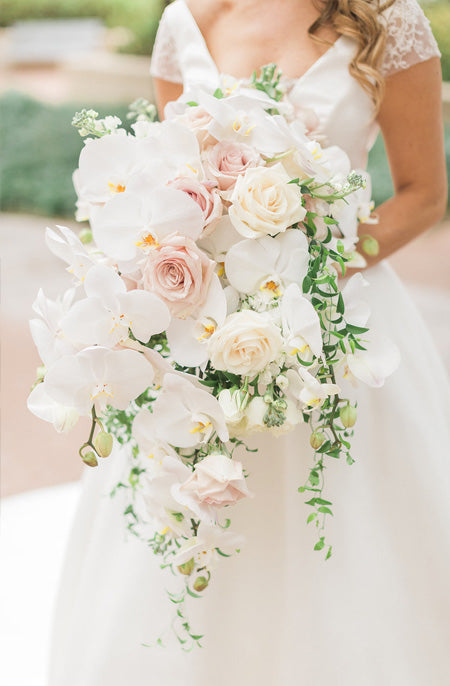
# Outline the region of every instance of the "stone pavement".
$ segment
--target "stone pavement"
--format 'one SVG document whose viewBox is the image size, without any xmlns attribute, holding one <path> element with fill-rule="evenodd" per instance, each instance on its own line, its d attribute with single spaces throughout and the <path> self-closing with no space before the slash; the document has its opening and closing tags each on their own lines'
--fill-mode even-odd
<svg viewBox="0 0 450 686">
<path fill-rule="evenodd" d="M 83 469 L 77 451 L 89 429 L 89 420 L 82 420 L 69 435 L 56 434 L 52 426 L 39 420 L 29 413 L 26 407 L 26 400 L 39 360 L 29 333 L 27 320 L 33 316 L 31 305 L 40 286 L 48 296 L 54 296 L 69 284 L 70 280 L 61 262 L 49 252 L 44 241 L 44 229 L 47 224 L 54 226 L 59 221 L 42 217 L 5 214 L 0 216 L 1 273 L 3 322 L 3 337 L 1 355 L 2 380 L 1 391 L 1 428 L 2 440 L 1 447 L 2 495 L 10 494 L 77 479 Z M 391 258 L 390 262 L 405 282 L 429 326 L 450 372 L 450 221 L 446 221 L 408 245 Z M 64 220 L 60 223 L 74 227 L 75 223 Z"/>
</svg>

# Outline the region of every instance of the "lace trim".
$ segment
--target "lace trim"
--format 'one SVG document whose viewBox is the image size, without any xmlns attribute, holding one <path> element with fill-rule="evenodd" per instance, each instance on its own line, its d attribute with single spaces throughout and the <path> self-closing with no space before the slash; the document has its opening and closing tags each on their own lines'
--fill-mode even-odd
<svg viewBox="0 0 450 686">
<path fill-rule="evenodd" d="M 387 10 L 384 16 L 388 32 L 384 59 L 381 70 L 384 76 L 392 74 L 435 56 L 441 56 L 437 43 L 430 28 L 430 24 L 417 0 L 398 0 Z"/>
<path fill-rule="evenodd" d="M 182 83 L 183 79 L 178 59 L 176 44 L 171 32 L 166 11 L 161 18 L 155 40 L 152 55 L 150 71 L 151 75 L 155 77 L 176 83 Z"/>
</svg>

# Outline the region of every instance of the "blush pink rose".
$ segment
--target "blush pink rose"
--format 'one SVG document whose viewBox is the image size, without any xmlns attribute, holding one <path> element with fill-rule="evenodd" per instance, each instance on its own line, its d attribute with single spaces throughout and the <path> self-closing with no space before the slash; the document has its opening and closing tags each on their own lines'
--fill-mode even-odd
<svg viewBox="0 0 450 686">
<path fill-rule="evenodd" d="M 216 179 L 221 190 L 227 190 L 234 186 L 238 177 L 244 174 L 247 169 L 257 166 L 261 161 L 261 157 L 255 149 L 248 145 L 236 142 L 224 140 L 208 148 L 205 152 L 204 162 L 206 173 Z"/>
<path fill-rule="evenodd" d="M 184 318 L 191 314 L 204 303 L 215 266 L 215 262 L 209 259 L 204 252 L 200 250 L 192 240 L 182 235 L 172 234 L 162 243 L 150 251 L 143 268 L 143 289 L 153 292 L 166 302 L 172 314 L 177 317 Z"/>
<path fill-rule="evenodd" d="M 239 500 L 250 495 L 243 472 L 242 464 L 220 453 L 209 455 L 196 465 L 194 472 L 180 488 L 181 492 L 194 497 L 202 504 L 216 507 L 235 504 Z"/>
<path fill-rule="evenodd" d="M 211 181 L 200 181 L 191 177 L 179 177 L 169 183 L 169 185 L 188 194 L 199 206 L 202 211 L 204 220 L 202 236 L 203 237 L 211 233 L 223 213 L 223 204 L 216 183 Z"/>
<path fill-rule="evenodd" d="M 195 134 L 199 143 L 201 148 L 211 144 L 215 141 L 209 132 L 208 127 L 213 117 L 201 106 L 189 106 L 181 116 L 177 117 L 177 121 L 181 122 Z"/>
</svg>

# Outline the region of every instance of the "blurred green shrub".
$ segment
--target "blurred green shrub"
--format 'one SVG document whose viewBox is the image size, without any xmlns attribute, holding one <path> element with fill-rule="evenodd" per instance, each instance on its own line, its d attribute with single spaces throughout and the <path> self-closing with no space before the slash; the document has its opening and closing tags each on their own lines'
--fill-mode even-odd
<svg viewBox="0 0 450 686">
<path fill-rule="evenodd" d="M 442 66 L 443 80 L 450 81 L 450 4 L 449 0 L 434 0 L 436 1 L 424 3 L 423 8 L 426 15 L 430 21 L 432 30 L 437 41 L 442 55 Z"/>
<path fill-rule="evenodd" d="M 123 50 L 132 53 L 150 55 L 159 20 L 165 3 L 161 0 L 0 0 L 0 26 L 8 26 L 19 20 L 36 19 L 96 17 L 102 18 L 108 27 L 123 26 L 129 29 L 133 35 L 133 39 Z"/>
<path fill-rule="evenodd" d="M 40 103 L 23 94 L 9 92 L 0 97 L 0 191 L 0 208 L 4 211 L 16 211 L 57 216 L 73 216 L 76 197 L 72 182 L 72 174 L 78 163 L 78 157 L 83 144 L 80 134 L 71 126 L 72 117 L 76 111 L 88 105 L 67 104 L 60 106 L 51 106 Z M 100 111 L 101 117 L 113 112 L 125 120 L 126 108 L 122 106 L 103 106 Z"/>
</svg>

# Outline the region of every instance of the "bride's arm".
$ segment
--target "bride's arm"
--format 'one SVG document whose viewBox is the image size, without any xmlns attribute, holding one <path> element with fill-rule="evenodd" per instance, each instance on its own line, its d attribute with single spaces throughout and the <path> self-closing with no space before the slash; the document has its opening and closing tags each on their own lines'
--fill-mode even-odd
<svg viewBox="0 0 450 686">
<path fill-rule="evenodd" d="M 377 118 L 383 135 L 394 186 L 394 196 L 374 210 L 379 217 L 379 224 L 360 225 L 359 235 L 370 234 L 377 238 L 380 246 L 378 257 L 366 257 L 369 266 L 388 256 L 437 223 L 445 213 L 447 202 L 447 184 L 443 132 L 441 93 L 441 70 L 439 58 L 433 57 L 390 76 L 386 80 L 386 89 L 382 104 Z"/>
<path fill-rule="evenodd" d="M 154 77 L 153 80 L 158 111 L 160 121 L 162 121 L 164 117 L 164 109 L 167 103 L 177 99 L 182 94 L 183 88 L 182 84 L 169 81 Z"/>
</svg>

